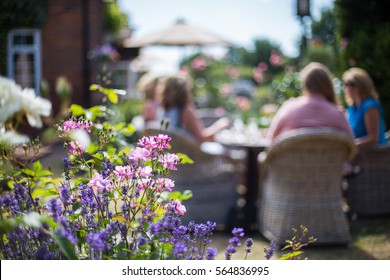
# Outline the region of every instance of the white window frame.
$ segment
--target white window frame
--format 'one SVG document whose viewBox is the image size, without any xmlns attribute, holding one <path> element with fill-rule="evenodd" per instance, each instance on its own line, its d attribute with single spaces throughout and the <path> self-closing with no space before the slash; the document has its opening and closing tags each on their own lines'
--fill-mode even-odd
<svg viewBox="0 0 390 280">
<path fill-rule="evenodd" d="M 9 31 L 7 40 L 8 42 L 7 68 L 8 78 L 15 79 L 15 70 L 14 55 L 23 53 L 26 54 L 32 54 L 34 58 L 33 66 L 34 68 L 34 87 L 36 94 L 40 94 L 41 70 L 41 34 L 40 30 L 36 29 L 16 29 Z M 30 36 L 33 35 L 34 45 L 13 45 L 15 35 L 16 36 Z"/>
</svg>

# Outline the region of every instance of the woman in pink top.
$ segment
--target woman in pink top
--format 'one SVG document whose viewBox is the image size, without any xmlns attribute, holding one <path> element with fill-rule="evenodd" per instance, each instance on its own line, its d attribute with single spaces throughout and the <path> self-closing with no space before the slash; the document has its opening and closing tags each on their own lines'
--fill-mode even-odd
<svg viewBox="0 0 390 280">
<path fill-rule="evenodd" d="M 280 108 L 275 115 L 267 132 L 267 136 L 273 141 L 277 137 L 283 133 L 294 129 L 306 127 L 328 127 L 338 129 L 343 131 L 353 139 L 353 135 L 345 116 L 341 109 L 338 107 L 336 97 L 331 78 L 330 72 L 327 67 L 319 63 L 312 62 L 305 67 L 301 72 L 301 86 L 303 90 L 301 96 L 287 100 Z"/>
</svg>

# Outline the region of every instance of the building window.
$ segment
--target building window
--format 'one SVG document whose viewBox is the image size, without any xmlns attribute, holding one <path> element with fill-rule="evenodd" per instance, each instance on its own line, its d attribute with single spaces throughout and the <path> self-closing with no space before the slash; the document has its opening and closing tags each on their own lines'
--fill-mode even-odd
<svg viewBox="0 0 390 280">
<path fill-rule="evenodd" d="M 37 94 L 39 94 L 40 83 L 41 79 L 41 40 L 40 31 L 35 29 L 17 29 L 9 31 L 8 35 L 8 59 L 7 63 L 8 69 L 8 77 L 14 79 L 16 83 L 20 84 L 23 87 L 34 88 Z"/>
</svg>

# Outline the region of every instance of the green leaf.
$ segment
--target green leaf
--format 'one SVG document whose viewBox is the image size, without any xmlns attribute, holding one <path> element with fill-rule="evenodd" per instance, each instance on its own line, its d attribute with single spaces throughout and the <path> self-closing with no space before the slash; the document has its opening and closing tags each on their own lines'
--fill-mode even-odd
<svg viewBox="0 0 390 280">
<path fill-rule="evenodd" d="M 136 132 L 136 127 L 135 129 L 134 125 L 130 124 L 129 123 L 127 127 L 122 129 L 121 132 L 126 135 L 130 135 L 134 134 L 135 130 Z"/>
<path fill-rule="evenodd" d="M 76 104 L 72 104 L 70 108 L 70 112 L 75 116 L 79 116 L 84 115 L 84 110 L 82 106 Z"/>
<path fill-rule="evenodd" d="M 39 160 L 35 162 L 34 162 L 33 166 L 33 170 L 36 172 L 38 172 L 42 170 L 42 166 Z"/>
<path fill-rule="evenodd" d="M 48 170 L 40 170 L 42 171 L 38 171 L 36 174 L 37 177 L 41 177 L 48 176 L 52 175 L 52 172 Z"/>
<path fill-rule="evenodd" d="M 295 257 L 300 255 L 304 252 L 300 251 L 296 251 L 286 254 L 282 255 L 279 259 L 280 260 L 286 260 L 295 258 Z"/>
<path fill-rule="evenodd" d="M 168 193 L 167 191 L 166 193 L 168 196 L 168 200 L 174 199 L 175 201 L 176 199 L 182 202 L 183 201 L 190 199 L 193 195 L 192 191 L 188 190 L 183 191 L 182 193 L 178 191 Z"/>
<path fill-rule="evenodd" d="M 99 153 L 94 154 L 92 155 L 93 157 L 94 158 L 98 160 L 103 160 L 103 155 Z"/>
<path fill-rule="evenodd" d="M 13 230 L 18 226 L 18 224 L 17 220 L 12 218 L 13 219 L 1 220 L 0 221 L 0 234 L 4 234 Z"/>
<path fill-rule="evenodd" d="M 68 260 L 77 260 L 78 258 L 75 252 L 75 249 L 73 244 L 66 238 L 60 234 L 55 232 L 48 232 L 48 233 L 56 242 L 59 246 L 61 250 Z"/>
<path fill-rule="evenodd" d="M 116 104 L 118 103 L 118 96 L 115 92 L 111 92 L 107 94 L 107 96 L 111 103 Z"/>
<path fill-rule="evenodd" d="M 131 148 L 127 147 L 123 149 L 118 152 L 118 156 L 123 156 L 121 155 L 126 154 L 130 152 L 131 150 Z"/>
<path fill-rule="evenodd" d="M 181 164 L 192 164 L 195 162 L 192 159 L 185 154 L 181 153 L 177 153 L 176 155 L 180 158 L 181 158 Z"/>
<path fill-rule="evenodd" d="M 35 176 L 35 172 L 27 168 L 23 168 L 22 167 L 21 172 L 28 176 L 33 177 Z"/>
<path fill-rule="evenodd" d="M 99 90 L 101 86 L 97 84 L 91 84 L 89 88 L 90 92 L 91 91 Z"/>
<path fill-rule="evenodd" d="M 47 189 L 49 188 L 37 188 L 36 190 L 35 188 L 32 194 L 33 197 L 41 197 L 43 198 L 51 196 L 58 195 L 58 194 L 53 188 Z"/>
</svg>

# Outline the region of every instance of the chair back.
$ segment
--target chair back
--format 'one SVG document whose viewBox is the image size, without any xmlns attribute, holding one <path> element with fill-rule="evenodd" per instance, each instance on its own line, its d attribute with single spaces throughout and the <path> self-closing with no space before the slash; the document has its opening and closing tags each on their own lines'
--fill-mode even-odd
<svg viewBox="0 0 390 280">
<path fill-rule="evenodd" d="M 357 151 L 352 139 L 340 131 L 328 128 L 302 128 L 285 133 L 276 139 L 275 143 L 268 148 L 264 162 L 261 166 L 263 174 L 259 192 L 261 194 L 259 220 L 260 229 L 266 237 L 278 243 L 283 243 L 292 237 L 292 228 L 299 229 L 301 224 L 309 229 L 309 235 L 318 238 L 317 243 L 348 243 L 350 239 L 347 221 L 342 208 L 342 166 L 345 161 L 353 158 Z"/>
</svg>

